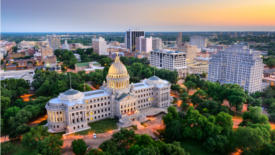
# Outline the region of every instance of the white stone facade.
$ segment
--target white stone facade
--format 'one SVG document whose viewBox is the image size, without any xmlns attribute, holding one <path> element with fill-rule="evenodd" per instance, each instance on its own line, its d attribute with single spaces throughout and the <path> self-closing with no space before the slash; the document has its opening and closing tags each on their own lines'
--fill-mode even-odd
<svg viewBox="0 0 275 155">
<path fill-rule="evenodd" d="M 178 75 L 181 79 L 181 77 L 185 77 L 189 71 L 189 69 L 186 65 L 186 53 L 179 51 L 161 50 L 155 50 L 150 52 L 150 66 L 154 67 L 167 69 L 172 71 L 176 70 L 178 71 Z"/>
<path fill-rule="evenodd" d="M 245 46 L 236 45 L 219 52 L 215 55 L 213 55 L 209 62 L 208 80 L 212 82 L 220 82 L 221 84 L 228 83 L 233 83 L 238 84 L 244 88 L 244 90 L 248 90 L 251 93 L 262 90 L 262 79 L 264 64 L 263 66 L 263 61 L 260 57 L 260 52 L 249 49 Z"/>
<path fill-rule="evenodd" d="M 116 61 L 112 64 L 106 77 L 107 83 L 103 83 L 99 90 L 85 92 L 81 92 L 71 89 L 61 94 L 56 98 L 51 99 L 46 105 L 48 115 L 47 124 L 49 128 L 49 132 L 61 132 L 66 131 L 66 133 L 72 133 L 83 130 L 89 129 L 88 123 L 94 122 L 102 119 L 115 117 L 119 119 L 119 124 L 130 125 L 132 121 L 145 121 L 147 116 L 140 114 L 139 110 L 144 108 L 155 107 L 161 108 L 170 106 L 172 99 L 170 96 L 170 84 L 168 81 L 162 80 L 154 76 L 148 79 L 143 80 L 139 83 L 129 84 L 129 75 L 125 66 L 120 61 L 117 55 Z"/>
<path fill-rule="evenodd" d="M 94 52 L 98 53 L 100 55 L 108 55 L 107 50 L 107 44 L 104 38 L 100 37 L 98 39 L 94 38 L 92 40 L 92 45 Z"/>
<path fill-rule="evenodd" d="M 190 45 L 194 46 L 195 44 L 197 47 L 198 48 L 205 48 L 208 40 L 207 37 L 203 36 L 191 36 L 190 39 Z"/>
</svg>

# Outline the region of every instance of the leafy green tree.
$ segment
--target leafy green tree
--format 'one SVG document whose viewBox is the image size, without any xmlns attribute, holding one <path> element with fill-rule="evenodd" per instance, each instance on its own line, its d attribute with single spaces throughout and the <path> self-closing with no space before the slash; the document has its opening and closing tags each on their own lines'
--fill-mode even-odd
<svg viewBox="0 0 275 155">
<path fill-rule="evenodd" d="M 158 147 L 147 147 L 140 149 L 140 151 L 135 155 L 159 155 L 160 153 L 160 151 Z"/>
<path fill-rule="evenodd" d="M 206 101 L 207 97 L 207 94 L 202 90 L 198 90 L 190 97 L 191 101 L 194 105 L 203 103 L 205 99 Z"/>
<path fill-rule="evenodd" d="M 275 59 L 269 59 L 266 64 L 269 68 L 271 68 L 275 67 Z"/>
<path fill-rule="evenodd" d="M 40 154 L 47 155 L 60 155 L 62 150 L 63 143 L 62 136 L 57 134 L 55 135 L 50 135 L 41 140 L 38 141 L 37 149 Z"/>
<path fill-rule="evenodd" d="M 97 149 L 93 149 L 89 150 L 89 152 L 85 155 L 107 155 L 105 152 L 101 151 L 100 151 Z"/>
<path fill-rule="evenodd" d="M 116 144 L 117 142 L 117 144 L 120 150 L 121 149 L 125 149 L 131 145 L 132 144 L 133 144 L 135 136 L 135 134 L 134 130 L 130 129 L 131 130 L 123 129 L 123 128 L 119 131 L 121 132 L 115 132 L 117 133 L 113 134 L 112 139 Z"/>
<path fill-rule="evenodd" d="M 20 108 L 15 106 L 10 108 L 9 108 L 5 110 L 4 115 L 5 119 L 6 118 L 14 117 L 20 110 Z"/>
<path fill-rule="evenodd" d="M 111 63 L 112 62 L 110 58 L 108 57 L 104 58 L 103 58 L 101 62 L 101 65 L 104 66 L 109 66 Z"/>
<path fill-rule="evenodd" d="M 26 124 L 24 123 L 20 125 L 15 128 L 15 130 L 12 130 L 10 134 L 9 135 L 9 139 L 12 140 L 19 140 L 21 137 L 21 135 L 29 131 L 30 127 Z"/>
<path fill-rule="evenodd" d="M 229 141 L 226 136 L 222 135 L 216 135 L 212 137 L 208 137 L 206 142 L 202 145 L 210 152 L 218 151 L 224 153 L 225 153 L 226 149 L 227 150 L 229 143 Z"/>
<path fill-rule="evenodd" d="M 8 97 L 1 96 L 1 108 L 2 110 L 7 108 L 8 106 L 11 102 L 10 98 Z"/>
<path fill-rule="evenodd" d="M 68 91 L 67 83 L 63 80 L 59 80 L 57 81 L 51 85 L 49 87 L 48 91 L 51 92 L 51 95 L 58 95 L 58 94 L 66 91 L 67 89 Z"/>
<path fill-rule="evenodd" d="M 263 104 L 270 106 L 272 103 L 275 103 L 275 99 L 273 98 L 266 98 L 263 102 Z"/>
<path fill-rule="evenodd" d="M 203 74 L 202 72 L 201 76 L 203 78 L 207 77 L 206 76 L 206 74 L 203 70 Z"/>
<path fill-rule="evenodd" d="M 96 83 L 94 84 L 100 85 L 104 82 L 102 81 L 105 81 L 105 77 L 103 77 L 103 71 L 101 70 L 95 70 L 95 72 L 90 72 L 89 75 L 88 74 L 90 80 L 94 82 Z"/>
<path fill-rule="evenodd" d="M 255 102 L 254 102 L 251 104 L 254 108 L 256 106 L 261 107 L 262 105 L 262 99 L 260 98 L 258 99 L 256 99 Z"/>
<path fill-rule="evenodd" d="M 250 111 L 245 111 L 243 114 L 243 121 L 238 125 L 241 126 L 246 126 L 250 124 L 248 123 L 258 124 L 256 123 L 263 124 L 269 124 L 268 121 L 268 117 L 266 115 L 262 114 L 262 109 L 259 107 L 251 107 L 250 105 L 249 110 Z"/>
<path fill-rule="evenodd" d="M 48 127 L 40 126 L 37 126 L 30 128 L 30 131 L 24 134 L 23 133 L 22 144 L 25 147 L 27 147 L 31 149 L 36 149 L 38 145 L 38 141 L 41 140 L 47 136 L 49 136 L 50 135 L 48 131 Z"/>
<path fill-rule="evenodd" d="M 26 105 L 22 102 L 24 101 L 20 98 L 18 99 L 14 102 L 14 105 L 20 108 L 22 108 Z"/>
<path fill-rule="evenodd" d="M 190 89 L 197 87 L 196 86 L 196 84 L 190 81 L 188 81 L 183 84 L 186 86 L 188 94 L 189 94 Z"/>
<path fill-rule="evenodd" d="M 173 119 L 177 119 L 178 117 L 178 115 L 177 108 L 173 106 L 169 106 L 168 110 L 167 108 L 169 114 L 170 113 L 171 113 L 173 117 Z"/>
<path fill-rule="evenodd" d="M 32 113 L 32 117 L 33 117 L 37 116 L 40 112 L 40 108 L 38 106 L 34 105 L 28 105 L 23 108 L 23 109 L 27 111 Z"/>
<path fill-rule="evenodd" d="M 185 93 L 181 93 L 180 96 L 181 101 L 182 100 L 181 106 L 184 110 L 185 109 L 190 106 L 187 104 L 190 103 L 190 97 L 186 91 Z"/>
<path fill-rule="evenodd" d="M 178 154 L 179 155 L 190 155 L 189 153 L 184 150 L 184 149 L 180 147 L 180 142 L 174 142 L 171 144 L 167 144 L 163 146 L 163 154 L 168 155 Z"/>
<path fill-rule="evenodd" d="M 153 76 L 153 74 L 151 70 L 149 69 L 151 68 L 145 68 L 143 71 L 144 78 L 149 78 Z"/>
<path fill-rule="evenodd" d="M 84 140 L 82 139 L 76 139 L 78 140 L 74 140 L 72 143 L 72 146 L 71 146 L 73 150 L 73 152 L 77 155 L 81 155 L 85 154 L 87 147 L 87 146 Z"/>
<path fill-rule="evenodd" d="M 117 148 L 118 150 L 117 145 L 114 141 L 110 140 L 106 140 L 108 141 L 105 141 L 98 147 L 102 150 L 104 150 L 104 152 L 111 154 L 115 152 L 117 152 Z"/>
<path fill-rule="evenodd" d="M 239 89 L 231 89 L 229 92 L 230 96 L 229 94 L 228 99 L 230 106 L 234 106 L 236 108 L 235 112 L 235 116 L 238 110 L 242 110 L 243 106 L 243 104 L 246 100 L 247 94 L 246 96 L 245 92 Z"/>
<path fill-rule="evenodd" d="M 245 152 L 249 151 L 250 153 L 254 152 L 256 155 L 257 151 L 259 154 L 259 147 L 261 147 L 264 145 L 265 141 L 263 134 L 259 128 L 243 127 L 239 127 L 235 133 L 235 140 L 234 144 L 238 147 L 245 151 Z"/>
<path fill-rule="evenodd" d="M 12 129 L 16 129 L 19 125 L 27 122 L 32 118 L 32 113 L 28 111 L 27 111 L 24 109 L 20 110 L 15 116 L 16 117 L 10 117 L 9 122 L 9 123 L 12 128 Z"/>
<path fill-rule="evenodd" d="M 84 84 L 80 84 L 77 90 L 84 92 Z M 90 86 L 87 84 L 85 84 L 85 91 L 91 91 L 92 90 Z"/>
<path fill-rule="evenodd" d="M 181 124 L 180 120 L 173 119 L 167 123 L 165 127 L 166 140 L 170 142 L 174 141 L 175 140 L 180 140 L 182 137 L 182 131 Z"/>
<path fill-rule="evenodd" d="M 36 95 L 41 96 L 46 95 L 44 96 L 48 96 L 48 95 L 50 91 L 49 92 L 50 87 L 50 83 L 47 79 L 42 85 L 41 87 L 38 87 L 40 88 L 36 91 Z"/>
</svg>

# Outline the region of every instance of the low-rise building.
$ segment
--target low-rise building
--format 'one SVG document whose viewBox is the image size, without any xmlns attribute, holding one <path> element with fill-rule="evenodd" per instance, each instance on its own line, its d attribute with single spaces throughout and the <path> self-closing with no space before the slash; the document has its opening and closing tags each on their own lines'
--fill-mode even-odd
<svg viewBox="0 0 275 155">
<path fill-rule="evenodd" d="M 90 62 L 76 63 L 75 66 L 75 71 L 77 72 L 85 70 L 86 74 L 87 73 L 93 72 L 98 69 L 99 70 L 103 70 L 104 68 L 105 67 L 101 67 L 101 65 L 97 62 L 93 61 L 95 62 Z"/>
<path fill-rule="evenodd" d="M 17 53 L 14 52 L 10 53 L 10 59 L 21 58 L 25 57 L 25 52 L 21 52 Z"/>
<path fill-rule="evenodd" d="M 189 74 L 195 74 L 199 75 L 203 73 L 204 71 L 204 73 L 208 73 L 208 64 L 204 63 L 196 62 L 195 63 L 187 64 L 187 65 L 189 68 Z"/>
<path fill-rule="evenodd" d="M 194 60 L 195 57 L 197 57 L 197 46 L 185 45 L 184 46 L 180 46 L 178 49 L 179 51 L 187 53 L 186 54 L 186 61 L 190 61 Z"/>
<path fill-rule="evenodd" d="M 49 67 L 56 67 L 57 65 L 57 60 L 55 55 L 51 55 L 53 56 L 48 56 L 43 59 L 44 63 L 44 66 Z"/>
<path fill-rule="evenodd" d="M 17 79 L 23 79 L 27 82 L 31 84 L 33 81 L 33 77 L 35 74 L 34 70 L 22 70 L 18 71 L 7 71 L 3 72 L 2 70 L 1 75 L 1 80 L 10 79 L 10 78 Z"/>
</svg>

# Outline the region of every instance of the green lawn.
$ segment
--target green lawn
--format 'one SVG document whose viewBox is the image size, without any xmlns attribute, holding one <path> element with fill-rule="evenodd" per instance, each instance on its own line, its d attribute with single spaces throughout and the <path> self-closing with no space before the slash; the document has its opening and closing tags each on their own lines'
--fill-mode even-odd
<svg viewBox="0 0 275 155">
<path fill-rule="evenodd" d="M 88 125 L 92 128 L 91 129 L 78 132 L 76 134 L 82 135 L 86 135 L 90 132 L 101 133 L 108 132 L 106 131 L 118 129 L 117 123 L 118 121 L 114 118 L 109 118 L 107 119 L 102 120 L 92 123 L 91 123 Z"/>
<path fill-rule="evenodd" d="M 190 155 L 213 155 L 230 154 L 228 153 L 212 153 L 207 151 L 203 146 L 203 142 L 197 139 L 193 138 L 186 138 L 180 141 L 181 143 L 181 147 L 185 149 L 186 151 L 190 153 Z"/>
</svg>

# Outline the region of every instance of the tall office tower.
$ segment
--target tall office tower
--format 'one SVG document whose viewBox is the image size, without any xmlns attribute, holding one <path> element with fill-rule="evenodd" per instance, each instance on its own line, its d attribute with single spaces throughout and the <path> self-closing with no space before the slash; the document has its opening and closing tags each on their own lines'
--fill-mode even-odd
<svg viewBox="0 0 275 155">
<path fill-rule="evenodd" d="M 190 39 L 190 45 L 196 45 L 198 49 L 199 48 L 205 48 L 207 44 L 208 39 L 206 37 L 202 36 L 191 36 Z"/>
<path fill-rule="evenodd" d="M 162 49 L 164 50 L 155 50 L 150 52 L 150 66 L 154 67 L 167 69 L 172 71 L 177 70 L 179 78 L 180 77 L 185 77 L 189 71 L 189 69 L 186 65 L 186 55 L 184 52 L 178 51 L 173 51 Z"/>
<path fill-rule="evenodd" d="M 94 52 L 98 53 L 100 55 L 109 55 L 107 52 L 107 44 L 104 38 L 100 37 L 97 39 L 98 38 L 93 38 L 92 41 L 92 45 Z"/>
<path fill-rule="evenodd" d="M 153 37 L 152 40 L 152 50 L 162 50 L 162 39 L 157 37 Z"/>
<path fill-rule="evenodd" d="M 176 43 L 178 47 L 181 47 L 182 45 L 182 33 L 180 32 L 176 39 Z"/>
<path fill-rule="evenodd" d="M 143 36 L 138 36 L 140 37 L 136 37 L 135 43 L 136 47 L 136 51 L 140 52 L 144 52 L 148 53 L 148 52 L 152 51 L 152 37 L 146 38 Z"/>
<path fill-rule="evenodd" d="M 145 32 L 140 30 L 134 30 L 128 29 L 130 30 L 126 31 L 125 40 L 125 45 L 127 49 L 130 49 L 130 51 L 135 52 L 136 50 L 135 41 L 136 37 L 143 36 L 145 37 Z"/>
<path fill-rule="evenodd" d="M 195 57 L 197 57 L 197 46 L 185 45 L 180 47 L 179 46 L 178 50 L 186 53 L 186 61 L 190 61 L 194 60 Z"/>
<path fill-rule="evenodd" d="M 260 57 L 260 52 L 251 50 L 247 48 L 247 46 L 236 45 L 218 52 L 216 55 L 213 55 L 209 62 L 208 80 L 212 82 L 220 82 L 221 84 L 230 83 L 234 83 L 239 85 L 245 89 L 243 90 L 247 90 L 251 93 L 262 90 L 263 61 Z"/>
<path fill-rule="evenodd" d="M 58 49 L 59 49 L 60 46 L 61 48 L 60 36 L 58 36 L 54 34 L 52 36 L 48 36 L 48 41 L 51 48 L 53 48 L 53 50 Z"/>
</svg>

